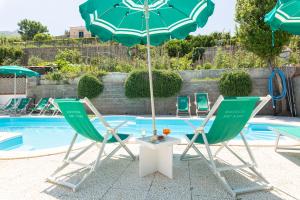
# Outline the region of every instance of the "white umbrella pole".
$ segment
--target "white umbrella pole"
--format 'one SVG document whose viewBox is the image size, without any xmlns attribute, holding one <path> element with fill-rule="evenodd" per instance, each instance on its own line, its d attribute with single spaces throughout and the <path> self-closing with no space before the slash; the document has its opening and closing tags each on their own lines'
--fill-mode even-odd
<svg viewBox="0 0 300 200">
<path fill-rule="evenodd" d="M 156 124 L 155 115 L 155 108 L 153 90 L 153 83 L 152 74 L 151 59 L 150 42 L 149 24 L 149 15 L 148 0 L 146 0 L 145 3 L 145 16 L 147 35 L 147 59 L 148 63 L 149 79 L 150 92 L 151 102 L 152 121 L 152 125 L 153 135 L 156 136 L 157 134 Z"/>
<path fill-rule="evenodd" d="M 16 97 L 16 92 L 17 94 L 16 87 L 17 83 L 16 78 L 17 76 L 15 72 L 14 77 L 14 106 L 16 106 L 16 100 L 17 102 Z M 15 109 L 15 113 L 16 115 L 16 111 Z"/>
</svg>

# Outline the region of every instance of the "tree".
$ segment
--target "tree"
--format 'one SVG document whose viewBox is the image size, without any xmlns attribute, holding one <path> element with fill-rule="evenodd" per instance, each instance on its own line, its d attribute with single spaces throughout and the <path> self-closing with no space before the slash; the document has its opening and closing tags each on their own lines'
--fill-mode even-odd
<svg viewBox="0 0 300 200">
<path fill-rule="evenodd" d="M 288 43 L 290 36 L 289 34 L 278 30 L 275 34 L 275 45 L 276 46 L 272 47 L 272 31 L 268 25 L 264 21 L 264 15 L 268 12 L 275 6 L 276 2 L 275 0 L 266 0 L 262 2 L 261 0 L 237 0 L 236 9 L 236 21 L 239 23 L 238 36 L 240 42 L 248 51 L 252 52 L 261 58 L 267 61 L 270 68 L 274 64 L 274 60 L 277 55 L 281 52 L 284 45 Z"/>
<path fill-rule="evenodd" d="M 19 28 L 18 31 L 18 32 L 21 36 L 24 41 L 31 40 L 33 39 L 36 34 L 41 33 L 46 33 L 48 32 L 48 28 L 40 23 L 40 22 L 30 20 L 26 19 L 23 20 L 18 23 Z"/>
<path fill-rule="evenodd" d="M 33 39 L 35 42 L 43 42 L 52 40 L 52 38 L 50 34 L 44 33 L 39 33 L 35 35 Z"/>
</svg>

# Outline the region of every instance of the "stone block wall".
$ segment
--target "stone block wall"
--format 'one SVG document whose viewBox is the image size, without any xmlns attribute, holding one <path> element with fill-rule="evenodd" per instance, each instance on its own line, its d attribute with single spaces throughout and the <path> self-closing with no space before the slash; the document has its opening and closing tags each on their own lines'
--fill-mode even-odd
<svg viewBox="0 0 300 200">
<path fill-rule="evenodd" d="M 110 73 L 103 77 L 104 87 L 103 93 L 96 98 L 91 100 L 95 106 L 104 114 L 125 114 L 142 115 L 151 113 L 150 100 L 146 98 L 140 99 L 128 99 L 125 95 L 125 91 L 124 84 L 128 74 L 124 73 Z M 218 88 L 218 81 L 214 79 L 219 77 L 225 70 L 200 70 L 198 71 L 182 71 L 180 74 L 184 81 L 182 89 L 178 95 L 189 95 L 191 98 L 192 107 L 191 108 L 193 115 L 195 114 L 194 93 L 199 92 L 208 92 L 212 106 L 220 94 Z M 34 78 L 28 81 L 28 95 L 31 96 L 35 95 L 38 98 L 49 96 L 54 97 L 77 97 L 77 88 L 78 78 L 69 84 L 56 84 L 55 82 L 47 81 L 40 81 L 40 85 Z M 252 79 L 253 85 L 252 95 L 259 96 L 266 96 L 268 93 L 268 77 L 270 73 L 268 69 L 251 69 L 249 73 Z M 176 112 L 176 96 L 168 98 L 155 98 L 156 113 L 160 115 L 174 115 Z M 297 101 L 298 109 L 300 112 L 300 91 L 299 93 L 300 85 L 300 78 L 296 78 L 295 83 L 297 86 Z M 270 102 L 260 114 L 272 114 L 272 107 Z"/>
</svg>

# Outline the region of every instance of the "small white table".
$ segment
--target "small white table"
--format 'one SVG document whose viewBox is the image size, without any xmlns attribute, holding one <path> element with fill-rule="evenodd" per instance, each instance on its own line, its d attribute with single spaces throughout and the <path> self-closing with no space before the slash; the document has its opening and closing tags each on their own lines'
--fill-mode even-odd
<svg viewBox="0 0 300 200">
<path fill-rule="evenodd" d="M 150 142 L 150 137 L 138 138 L 136 142 L 140 143 L 139 166 L 139 173 L 140 177 L 142 177 L 153 173 L 157 171 L 171 179 L 173 178 L 173 145 L 175 144 L 179 144 L 180 140 L 176 138 L 171 137 L 167 136 L 165 140 L 160 142 L 154 143 Z"/>
</svg>

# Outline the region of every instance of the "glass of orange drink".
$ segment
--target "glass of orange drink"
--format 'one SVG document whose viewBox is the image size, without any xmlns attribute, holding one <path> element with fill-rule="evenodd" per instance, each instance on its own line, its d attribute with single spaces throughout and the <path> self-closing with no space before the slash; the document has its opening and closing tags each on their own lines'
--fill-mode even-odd
<svg viewBox="0 0 300 200">
<path fill-rule="evenodd" d="M 166 128 L 164 129 L 163 130 L 163 134 L 167 137 L 171 132 L 171 130 L 167 128 Z"/>
</svg>

